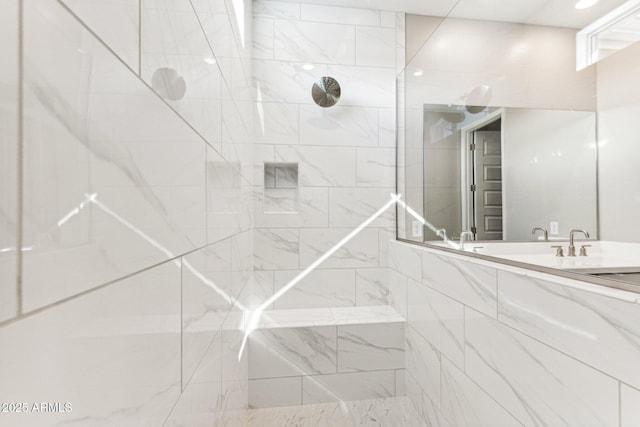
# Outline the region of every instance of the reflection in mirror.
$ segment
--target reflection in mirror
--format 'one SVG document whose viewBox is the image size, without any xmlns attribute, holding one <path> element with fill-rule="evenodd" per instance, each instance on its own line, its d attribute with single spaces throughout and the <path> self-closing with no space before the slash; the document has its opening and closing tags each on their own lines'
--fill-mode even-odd
<svg viewBox="0 0 640 427">
<path fill-rule="evenodd" d="M 444 229 L 452 236 L 459 236 L 462 231 L 469 230 L 475 240 L 531 240 L 533 227 L 546 228 L 550 240 L 567 239 L 570 230 L 577 228 L 591 230 L 591 236 L 595 237 L 597 224 L 596 211 L 596 121 L 594 112 L 516 108 L 424 105 L 424 210 L 426 218 L 439 229 Z M 426 227 L 424 232 L 425 240 L 440 240 L 439 233 Z"/>
</svg>

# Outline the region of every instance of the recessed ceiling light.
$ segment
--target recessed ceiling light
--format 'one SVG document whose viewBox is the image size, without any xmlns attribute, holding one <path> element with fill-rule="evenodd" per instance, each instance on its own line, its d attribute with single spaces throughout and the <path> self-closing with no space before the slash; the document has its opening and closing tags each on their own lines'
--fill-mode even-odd
<svg viewBox="0 0 640 427">
<path fill-rule="evenodd" d="M 305 70 L 310 71 L 314 69 L 314 65 L 310 64 L 305 64 L 301 67 Z"/>
<path fill-rule="evenodd" d="M 425 72 L 421 69 L 419 69 L 417 70 L 412 73 L 414 75 L 412 76 L 418 77 L 422 76 L 424 73 Z"/>
<path fill-rule="evenodd" d="M 212 65 L 216 64 L 216 62 L 214 58 L 210 57 L 207 57 L 203 58 L 203 60 L 204 62 L 210 65 Z"/>
<path fill-rule="evenodd" d="M 575 4 L 575 8 L 578 9 L 585 9 L 590 7 L 596 4 L 599 0 L 578 0 Z"/>
</svg>

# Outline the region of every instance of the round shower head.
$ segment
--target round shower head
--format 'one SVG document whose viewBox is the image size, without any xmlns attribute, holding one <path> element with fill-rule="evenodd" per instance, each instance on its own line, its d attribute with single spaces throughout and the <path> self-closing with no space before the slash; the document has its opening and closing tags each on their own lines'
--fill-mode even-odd
<svg viewBox="0 0 640 427">
<path fill-rule="evenodd" d="M 312 87 L 312 98 L 316 104 L 322 107 L 330 107 L 336 104 L 340 98 L 341 90 L 339 83 L 334 78 L 325 76 L 314 83 Z"/>
</svg>

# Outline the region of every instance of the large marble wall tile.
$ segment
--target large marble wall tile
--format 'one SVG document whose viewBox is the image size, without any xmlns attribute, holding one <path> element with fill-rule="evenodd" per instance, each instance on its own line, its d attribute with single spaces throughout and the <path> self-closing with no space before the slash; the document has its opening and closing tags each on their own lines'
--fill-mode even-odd
<svg viewBox="0 0 640 427">
<path fill-rule="evenodd" d="M 427 396 L 436 404 L 440 404 L 441 396 L 440 382 L 441 370 L 441 359 L 443 359 L 435 347 L 414 330 L 411 326 L 406 326 L 405 350 L 406 358 L 406 368 L 408 372 Z"/>
<path fill-rule="evenodd" d="M 254 266 L 256 270 L 295 269 L 299 267 L 299 235 L 300 233 L 298 229 L 274 229 L 255 229 L 254 234 Z"/>
<path fill-rule="evenodd" d="M 24 301 L 26 310 L 31 310 L 117 278 L 192 249 L 202 242 L 200 228 L 205 226 L 205 217 L 199 213 L 204 201 L 204 185 L 192 186 L 195 174 L 182 174 L 182 164 L 175 163 L 171 151 L 196 146 L 184 143 L 203 142 L 126 68 L 57 3 L 32 0 L 25 4 L 25 124 L 24 243 L 33 249 L 24 255 Z M 173 144 L 160 149 L 168 155 L 158 156 L 156 165 L 151 165 L 146 158 L 155 154 L 155 148 L 141 143 L 150 142 Z M 178 178 L 186 187 L 167 185 L 159 171 L 164 170 Z M 192 172 L 204 169 L 191 165 Z"/>
<path fill-rule="evenodd" d="M 297 3 L 281 1 L 261 0 L 255 0 L 253 8 L 253 15 L 260 17 L 280 18 L 287 19 L 300 19 L 301 4 Z"/>
<path fill-rule="evenodd" d="M 307 4 L 301 3 L 301 19 L 307 21 L 313 21 L 327 23 L 370 26 L 376 27 L 380 25 L 381 15 L 382 12 L 376 10 L 342 7 L 331 6 L 315 4 Z"/>
<path fill-rule="evenodd" d="M 324 268 L 355 268 L 378 267 L 378 231 L 374 228 L 365 228 L 344 244 L 319 267 Z M 347 228 L 310 229 L 300 229 L 300 267 L 306 267 L 318 259 L 350 233 L 353 229 Z"/>
<path fill-rule="evenodd" d="M 257 104 L 257 117 L 254 123 L 254 128 L 255 142 L 259 144 L 284 144 L 289 145 L 294 144 L 298 144 L 299 140 L 298 134 L 299 122 L 298 105 L 286 103 L 261 102 Z"/>
<path fill-rule="evenodd" d="M 274 28 L 273 19 L 267 18 L 261 18 L 255 17 L 252 21 L 253 41 L 252 52 L 253 58 L 260 59 L 267 59 L 274 60 Z"/>
<path fill-rule="evenodd" d="M 389 187 L 387 188 L 332 188 L 329 192 L 329 225 L 332 227 L 357 227 L 365 221 L 369 219 L 386 204 L 390 201 L 391 195 L 395 193 L 395 188 Z M 390 206 L 369 225 L 371 227 L 393 227 L 395 224 L 395 204 Z"/>
<path fill-rule="evenodd" d="M 284 377 L 282 378 L 273 378 L 249 380 L 249 408 L 261 408 L 302 405 L 302 377 Z"/>
<path fill-rule="evenodd" d="M 378 122 L 378 110 L 374 108 L 368 108 L 347 106 L 341 103 L 327 110 L 315 105 L 300 105 L 299 119 L 300 139 L 300 144 L 326 146 L 355 146 L 360 147 L 377 146 L 379 137 Z M 335 76 L 338 81 L 342 85 L 339 76 Z"/>
<path fill-rule="evenodd" d="M 384 147 L 390 147 L 394 148 L 394 152 L 395 154 L 396 138 L 396 110 L 392 108 L 379 108 L 379 146 Z M 401 123 L 399 119 L 397 123 Z"/>
<path fill-rule="evenodd" d="M 72 412 L 60 413 L 2 414 L 2 424 L 23 426 L 60 425 L 161 425 L 180 394 L 180 262 L 168 262 L 157 267 L 4 327 L 0 329 L 0 337 L 6 349 L 0 353 L 0 399 L 5 402 L 69 402 L 72 406 Z"/>
<path fill-rule="evenodd" d="M 379 257 L 380 267 L 389 267 L 389 259 L 390 247 L 392 243 L 396 241 L 396 225 L 384 228 L 378 228 L 379 240 Z M 394 212 L 394 218 L 395 216 L 395 207 L 390 207 Z"/>
<path fill-rule="evenodd" d="M 17 314 L 17 270 L 17 217 L 18 213 L 17 202 L 18 178 L 17 174 L 18 162 L 17 152 L 18 148 L 17 130 L 18 122 L 18 44 L 17 40 L 18 28 L 18 2 L 14 0 L 1 0 L 0 7 L 4 11 L 0 17 L 0 56 L 3 60 L 4 67 L 0 67 L 0 122 L 0 322 Z"/>
<path fill-rule="evenodd" d="M 441 411 L 438 405 L 431 400 L 431 399 L 424 394 L 423 395 L 422 412 L 422 416 L 425 423 L 427 427 L 454 427 L 444 416 Z"/>
<path fill-rule="evenodd" d="M 241 174 L 241 167 L 240 162 L 226 162 L 217 151 L 207 145 L 206 152 L 207 227 L 207 242 L 211 243 L 235 234 L 248 227 L 251 220 L 247 211 L 250 200 L 248 195 L 249 189 Z"/>
<path fill-rule="evenodd" d="M 375 371 L 326 375 L 321 375 L 307 376 L 303 378 L 303 405 L 327 402 L 350 401 L 368 399 L 391 397 L 394 395 L 394 371 Z"/>
<path fill-rule="evenodd" d="M 497 316 L 497 273 L 495 269 L 451 257 L 437 255 L 425 252 L 422 259 L 422 282 L 427 285 L 446 295 L 494 318 Z"/>
<path fill-rule="evenodd" d="M 231 306 L 235 299 L 232 283 L 232 258 L 231 239 L 227 239 L 183 257 L 182 270 L 182 337 L 183 359 L 183 378 L 186 382 L 191 378 L 212 340 L 222 326 Z"/>
<path fill-rule="evenodd" d="M 389 304 L 394 307 L 397 312 L 404 317 L 407 318 L 408 312 L 408 277 L 391 268 L 389 270 Z"/>
<path fill-rule="evenodd" d="M 297 193 L 297 200 L 291 200 L 290 193 L 287 192 L 285 196 L 285 203 L 291 203 L 295 204 L 293 212 L 280 213 L 268 212 L 267 198 L 265 199 L 264 191 L 261 187 L 256 193 L 254 201 L 254 224 L 256 228 L 279 227 L 327 227 L 329 224 L 328 218 L 329 212 L 329 189 L 321 187 L 299 187 Z"/>
<path fill-rule="evenodd" d="M 445 358 L 442 358 L 442 396 L 441 411 L 452 426 L 459 427 L 513 427 L 525 425 L 516 420 L 511 414 L 472 381 L 461 371 Z"/>
<path fill-rule="evenodd" d="M 274 302 L 275 309 L 301 308 L 334 307 L 355 306 L 355 271 L 351 269 L 343 269 L 327 270 L 323 269 L 312 271 L 294 287 Z M 276 292 L 287 284 L 302 271 L 299 270 L 284 270 L 275 272 L 275 288 Z"/>
<path fill-rule="evenodd" d="M 420 282 L 409 279 L 408 286 L 408 324 L 431 343 L 443 354 L 460 368 L 464 369 L 464 306 L 458 302 L 437 292 Z"/>
<path fill-rule="evenodd" d="M 355 28 L 351 26 L 311 22 L 279 20 L 274 21 L 274 56 L 276 60 L 287 61 L 298 61 L 302 58 L 311 62 L 354 65 L 355 61 Z"/>
<path fill-rule="evenodd" d="M 337 368 L 336 354 L 337 346 L 335 326 L 261 329 L 253 331 L 249 339 L 248 347 L 249 367 L 249 379 L 335 373 Z"/>
<path fill-rule="evenodd" d="M 414 407 L 420 415 L 421 418 L 424 418 L 423 413 L 423 391 L 419 386 L 417 382 L 413 377 L 410 372 L 407 372 L 406 377 L 406 394 L 408 398 L 411 402 Z"/>
<path fill-rule="evenodd" d="M 223 427 L 235 425 L 246 425 L 249 392 L 248 388 L 249 372 L 249 353 L 246 348 L 240 356 L 240 350 L 244 337 L 244 314 L 239 306 L 234 305 L 220 331 L 221 335 L 221 410 L 213 425 Z"/>
<path fill-rule="evenodd" d="M 395 71 L 396 61 L 396 33 L 395 29 L 360 27 L 356 29 L 356 65 L 367 66 L 393 68 Z"/>
<path fill-rule="evenodd" d="M 389 264 L 391 268 L 415 280 L 420 281 L 422 278 L 422 266 L 421 257 L 422 251 L 412 246 L 398 242 L 392 242 L 390 246 L 389 259 Z"/>
<path fill-rule="evenodd" d="M 357 148 L 356 179 L 357 185 L 364 187 L 391 187 L 395 182 L 396 171 L 395 169 L 396 157 L 395 150 L 391 148 Z"/>
<path fill-rule="evenodd" d="M 357 306 L 366 306 L 389 305 L 389 270 L 386 268 L 372 268 L 368 269 L 357 269 L 355 280 L 356 291 L 355 296 Z"/>
<path fill-rule="evenodd" d="M 64 4 L 68 6 L 87 26 L 135 72 L 139 73 L 139 0 L 61 0 Z"/>
<path fill-rule="evenodd" d="M 498 275 L 499 291 L 499 307 L 498 320 L 549 345 L 634 386 L 640 387 L 640 371 L 637 365 L 640 354 L 640 312 L 638 304 L 631 303 L 552 283 L 512 273 L 500 271 Z"/>
<path fill-rule="evenodd" d="M 185 384 L 184 389 L 164 425 L 171 427 L 210 427 L 218 417 L 222 409 L 221 382 L 222 384 L 221 369 L 221 334 L 217 334 L 206 351 L 194 374 L 189 380 L 183 379 Z"/>
<path fill-rule="evenodd" d="M 342 88 L 342 95 L 340 101 L 341 106 L 379 107 L 392 108 L 395 106 L 395 85 L 396 73 L 395 68 L 384 68 L 356 66 L 329 65 L 327 70 L 329 75 L 335 78 L 340 84 Z"/>
<path fill-rule="evenodd" d="M 629 387 L 624 384 L 621 384 L 621 427 L 632 427 L 637 425 L 640 418 L 640 391 L 636 389 Z"/>
<path fill-rule="evenodd" d="M 474 310 L 466 309 L 465 330 L 465 373 L 525 425 L 610 426 L 619 423 L 618 382 L 596 370 L 508 327 Z"/>
<path fill-rule="evenodd" d="M 337 356 L 338 366 L 338 372 L 350 372 L 392 369 L 400 369 L 405 367 L 405 323 L 379 323 L 356 325 L 348 325 L 338 326 L 337 338 L 338 350 Z"/>
<path fill-rule="evenodd" d="M 276 146 L 275 153 L 277 162 L 298 163 L 298 171 L 299 187 L 311 187 L 318 186 L 325 187 L 348 186 L 355 186 L 356 180 L 355 164 L 356 154 L 355 148 L 350 147 Z"/>
<path fill-rule="evenodd" d="M 257 59 L 253 61 L 253 69 L 257 92 L 257 98 L 267 102 L 282 102 L 306 104 L 313 104 L 313 100 L 311 96 L 311 90 L 313 83 L 323 76 L 327 74 L 327 66 L 320 64 L 303 62 L 305 57 L 295 62 L 260 60 Z"/>
</svg>

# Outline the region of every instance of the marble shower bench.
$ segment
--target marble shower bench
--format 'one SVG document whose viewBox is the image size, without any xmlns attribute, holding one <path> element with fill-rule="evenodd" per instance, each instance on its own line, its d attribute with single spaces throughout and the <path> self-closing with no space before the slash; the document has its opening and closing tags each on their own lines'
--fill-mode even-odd
<svg viewBox="0 0 640 427">
<path fill-rule="evenodd" d="M 259 327 L 251 334 L 248 343 L 249 383 L 249 407 L 262 408 L 381 398 L 405 395 L 404 383 L 405 365 L 405 319 L 390 306 L 375 306 L 371 307 L 344 307 L 264 311 Z"/>
</svg>

